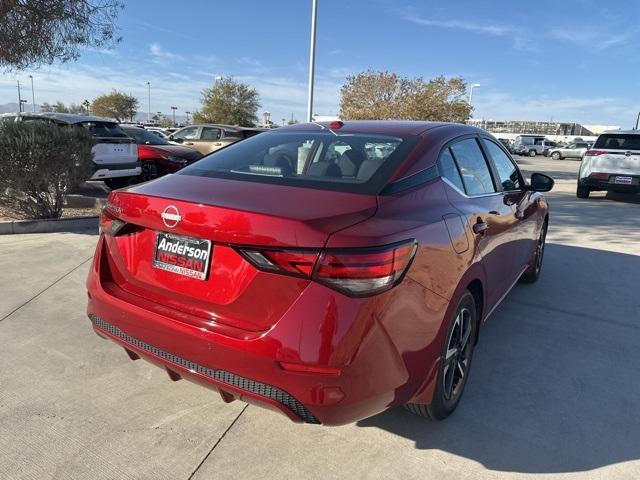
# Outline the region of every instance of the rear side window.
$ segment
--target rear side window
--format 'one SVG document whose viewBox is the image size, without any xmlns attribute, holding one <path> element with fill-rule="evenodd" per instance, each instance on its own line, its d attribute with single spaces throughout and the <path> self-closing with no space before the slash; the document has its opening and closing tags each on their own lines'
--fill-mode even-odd
<svg viewBox="0 0 640 480">
<path fill-rule="evenodd" d="M 496 168 L 500 182 L 504 191 L 513 191 L 521 189 L 521 177 L 518 169 L 511 159 L 507 156 L 501 148 L 491 140 L 486 139 L 485 144 Z"/>
<path fill-rule="evenodd" d="M 205 127 L 202 128 L 201 139 L 204 140 L 215 140 L 220 139 L 221 135 L 221 130 L 217 128 Z"/>
<path fill-rule="evenodd" d="M 123 130 L 119 125 L 115 123 L 105 122 L 84 122 L 80 124 L 85 128 L 89 130 L 91 134 L 95 137 L 102 138 L 128 138 L 127 134 Z"/>
<path fill-rule="evenodd" d="M 640 150 L 640 134 L 603 134 L 598 137 L 593 147 L 595 149 L 611 149 L 634 150 Z"/>
<path fill-rule="evenodd" d="M 402 137 L 373 134 L 337 134 L 325 130 L 312 132 L 269 132 L 254 136 L 213 153 L 178 173 L 182 175 L 202 176 L 321 189 L 367 194 L 378 194 L 386 185 L 389 179 L 417 142 L 417 137 L 411 136 Z"/>
<path fill-rule="evenodd" d="M 466 191 L 468 195 L 478 195 L 496 192 L 489 168 L 483 153 L 476 139 L 470 138 L 453 144 L 450 148 L 453 156 L 459 168 Z"/>
<path fill-rule="evenodd" d="M 460 191 L 465 192 L 465 190 L 460 173 L 450 152 L 447 148 L 441 155 L 439 161 L 439 165 L 440 175 L 448 180 L 460 190 Z"/>
</svg>

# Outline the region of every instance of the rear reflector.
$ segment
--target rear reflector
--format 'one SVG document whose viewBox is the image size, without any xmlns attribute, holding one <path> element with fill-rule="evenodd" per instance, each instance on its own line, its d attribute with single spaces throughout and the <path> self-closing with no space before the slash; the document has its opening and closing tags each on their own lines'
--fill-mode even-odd
<svg viewBox="0 0 640 480">
<path fill-rule="evenodd" d="M 401 281 L 415 255 L 417 246 L 415 239 L 387 246 L 361 249 L 325 250 L 275 250 L 247 248 L 241 247 L 237 249 L 252 265 L 261 270 L 311 279 L 350 296 L 368 296 L 377 294 L 392 288 Z"/>
<path fill-rule="evenodd" d="M 595 172 L 590 175 L 590 179 L 591 178 L 598 180 L 601 180 L 608 181 L 609 177 L 609 175 L 610 174 L 606 173 Z"/>
<path fill-rule="evenodd" d="M 338 368 L 328 367 L 324 367 L 311 365 L 301 364 L 286 362 L 279 362 L 280 366 L 285 370 L 293 372 L 301 373 L 305 373 L 320 374 L 338 376 L 341 374 L 341 370 Z"/>
</svg>

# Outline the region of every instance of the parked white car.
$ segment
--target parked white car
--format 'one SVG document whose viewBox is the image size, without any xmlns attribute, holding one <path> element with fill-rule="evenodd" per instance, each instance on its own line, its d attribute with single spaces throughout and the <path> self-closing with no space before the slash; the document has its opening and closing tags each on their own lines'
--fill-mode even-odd
<svg viewBox="0 0 640 480">
<path fill-rule="evenodd" d="M 141 172 L 141 165 L 138 158 L 138 147 L 134 140 L 128 136 L 117 123 L 111 120 L 94 116 L 63 113 L 43 112 L 45 113 L 31 113 L 9 114 L 2 115 L 3 120 L 24 121 L 47 121 L 62 125 L 76 125 L 88 129 L 97 142 L 92 149 L 93 155 L 93 172 L 90 180 L 102 180 L 111 188 L 118 188 L 128 185 L 131 178 L 139 176 Z"/>
<path fill-rule="evenodd" d="M 621 193 L 640 193 L 640 131 L 632 130 L 630 131 L 620 131 L 606 132 L 600 135 L 591 149 L 585 152 L 579 172 L 577 183 L 577 198 L 588 198 L 591 191 L 613 191 Z"/>
</svg>

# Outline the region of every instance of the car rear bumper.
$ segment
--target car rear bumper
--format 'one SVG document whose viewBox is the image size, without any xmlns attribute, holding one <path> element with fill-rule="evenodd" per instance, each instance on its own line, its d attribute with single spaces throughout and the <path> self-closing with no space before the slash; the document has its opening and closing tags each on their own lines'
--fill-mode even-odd
<svg viewBox="0 0 640 480">
<path fill-rule="evenodd" d="M 618 192 L 633 193 L 640 193 L 640 175 L 610 174 L 606 173 L 602 173 L 597 177 L 591 176 L 579 179 L 580 184 L 593 190 L 614 190 Z M 631 178 L 631 183 L 616 183 L 616 178 L 618 177 Z"/>
<path fill-rule="evenodd" d="M 265 332 L 240 337 L 205 329 L 180 321 L 181 313 L 164 306 L 162 315 L 121 298 L 114 289 L 119 287 L 101 282 L 100 271 L 101 239 L 87 282 L 89 297 L 87 312 L 97 334 L 123 346 L 131 358 L 141 357 L 167 370 L 171 379 L 185 378 L 217 390 L 225 401 L 240 400 L 278 411 L 294 421 L 330 425 L 342 425 L 376 414 L 391 406 L 405 403 L 424 389 L 426 375 L 433 370 L 425 358 L 437 363 L 440 347 L 434 340 L 435 331 L 428 333 L 430 341 L 421 342 L 421 350 L 410 355 L 413 364 L 418 366 L 419 375 L 411 376 L 401 348 L 375 313 L 381 309 L 389 311 L 395 326 L 399 326 L 393 309 L 385 307 L 385 302 L 407 293 L 398 292 L 404 284 L 389 292 L 369 299 L 347 298 L 313 282 L 309 286 L 274 327 Z M 282 361 L 329 368 L 338 373 L 304 373 L 283 369 Z M 425 298 L 421 287 L 411 281 L 411 298 Z M 433 324 L 439 325 L 440 319 L 434 319 Z"/>
<path fill-rule="evenodd" d="M 108 178 L 116 178 L 137 176 L 141 174 L 141 162 L 130 162 L 128 163 L 102 164 L 93 164 L 93 171 L 90 180 L 100 180 Z"/>
</svg>

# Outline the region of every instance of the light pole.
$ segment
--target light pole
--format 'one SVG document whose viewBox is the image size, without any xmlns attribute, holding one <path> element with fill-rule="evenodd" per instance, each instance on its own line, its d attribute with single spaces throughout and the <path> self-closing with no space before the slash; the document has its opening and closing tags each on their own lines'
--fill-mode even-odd
<svg viewBox="0 0 640 480">
<path fill-rule="evenodd" d="M 185 111 L 186 117 L 186 122 L 187 124 L 191 123 L 189 121 L 189 117 L 191 114 L 191 112 L 189 111 Z"/>
<path fill-rule="evenodd" d="M 31 75 L 29 75 L 29 77 L 31 81 L 32 99 L 32 109 L 34 113 L 36 110 L 35 102 L 34 87 L 34 83 L 33 76 Z"/>
<path fill-rule="evenodd" d="M 151 98 L 151 91 L 150 86 L 151 88 L 151 83 L 148 81 L 146 84 L 148 88 L 148 106 L 147 119 L 147 123 L 151 122 L 150 121 L 151 115 L 150 116 L 151 108 L 151 104 L 150 106 Z"/>
<path fill-rule="evenodd" d="M 307 118 L 308 123 L 312 121 L 314 80 L 315 57 L 316 41 L 317 6 L 317 0 L 312 0 L 311 36 L 310 41 L 309 75 L 308 86 Z"/>
<path fill-rule="evenodd" d="M 469 100 L 468 102 L 471 107 L 472 105 L 473 92 L 475 88 L 480 88 L 480 84 L 476 83 L 475 83 L 470 86 Z"/>
<path fill-rule="evenodd" d="M 17 80 L 18 97 L 19 103 L 19 112 L 22 112 L 22 101 L 21 97 L 20 84 L 19 80 Z"/>
<path fill-rule="evenodd" d="M 263 122 L 264 128 L 269 128 L 270 124 L 270 112 L 266 111 L 264 113 L 263 111 L 264 124 Z"/>
<path fill-rule="evenodd" d="M 175 113 L 178 107 L 174 106 L 169 107 L 171 108 L 173 112 L 172 111 L 173 117 L 173 124 L 174 128 L 176 126 Z"/>
<path fill-rule="evenodd" d="M 23 105 L 25 105 L 25 112 L 26 110 L 26 106 L 27 100 L 25 99 L 21 99 L 20 102 L 20 112 L 24 111 L 23 110 Z"/>
</svg>

